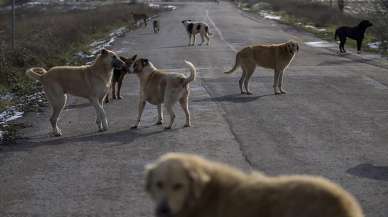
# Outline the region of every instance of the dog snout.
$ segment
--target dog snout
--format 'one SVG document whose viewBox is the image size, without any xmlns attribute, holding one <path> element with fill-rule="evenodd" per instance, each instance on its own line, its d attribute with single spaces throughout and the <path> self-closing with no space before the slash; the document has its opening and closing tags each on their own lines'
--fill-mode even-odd
<svg viewBox="0 0 388 217">
<path fill-rule="evenodd" d="M 170 217 L 171 215 L 171 210 L 168 204 L 167 200 L 162 200 L 157 207 L 156 212 L 156 216 L 159 217 Z"/>
</svg>

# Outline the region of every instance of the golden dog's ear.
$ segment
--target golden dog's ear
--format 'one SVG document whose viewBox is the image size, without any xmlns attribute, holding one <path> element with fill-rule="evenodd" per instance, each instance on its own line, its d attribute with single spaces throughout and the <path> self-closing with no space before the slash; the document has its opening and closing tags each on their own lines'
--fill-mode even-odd
<svg viewBox="0 0 388 217">
<path fill-rule="evenodd" d="M 191 169 L 188 170 L 189 178 L 191 179 L 192 183 L 192 190 L 195 198 L 200 198 L 206 186 L 210 181 L 211 179 L 209 175 L 203 170 L 198 168 L 196 169 L 191 168 Z"/>
<path fill-rule="evenodd" d="M 153 176 L 154 168 L 155 170 L 155 165 L 153 164 L 149 164 L 145 166 L 145 181 L 146 179 L 145 186 L 145 190 L 148 192 L 150 192 Z"/>
</svg>

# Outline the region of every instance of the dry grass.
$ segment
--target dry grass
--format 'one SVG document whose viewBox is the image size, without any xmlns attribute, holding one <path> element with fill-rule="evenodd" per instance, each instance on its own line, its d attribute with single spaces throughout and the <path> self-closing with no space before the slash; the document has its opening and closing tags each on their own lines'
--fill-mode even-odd
<svg viewBox="0 0 388 217">
<path fill-rule="evenodd" d="M 118 4 L 101 7 L 94 10 L 65 12 L 53 9 L 44 11 L 21 10 L 17 11 L 16 45 L 14 50 L 10 49 L 8 32 L 9 24 L 9 17 L 6 15 L 0 15 L 0 92 L 3 90 L 11 90 L 19 95 L 23 95 L 30 92 L 35 86 L 31 80 L 25 78 L 24 71 L 31 66 L 42 66 L 48 68 L 55 65 L 60 65 L 68 63 L 74 53 L 85 48 L 85 45 L 97 38 L 103 37 L 115 28 L 125 25 L 131 26 L 130 23 L 134 22 L 130 13 L 132 11 L 142 11 L 148 14 L 153 14 L 157 12 L 153 9 L 148 8 L 143 5 L 137 5 Z"/>
</svg>

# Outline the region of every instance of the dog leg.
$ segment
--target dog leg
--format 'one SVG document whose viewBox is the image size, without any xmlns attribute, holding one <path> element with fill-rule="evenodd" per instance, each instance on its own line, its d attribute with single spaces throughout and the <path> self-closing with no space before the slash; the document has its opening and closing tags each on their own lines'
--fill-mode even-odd
<svg viewBox="0 0 388 217">
<path fill-rule="evenodd" d="M 164 128 L 167 129 L 171 129 L 175 119 L 175 115 L 176 116 L 173 110 L 173 106 L 174 104 L 167 102 L 165 102 L 166 108 L 167 111 L 170 116 L 170 122 L 168 126 Z"/>
<path fill-rule="evenodd" d="M 112 99 L 116 99 L 116 83 L 118 82 L 113 81 L 115 82 L 112 82 L 111 86 L 112 84 L 112 89 L 111 87 L 112 91 Z"/>
<path fill-rule="evenodd" d="M 124 79 L 120 79 L 118 83 L 117 95 L 117 99 L 122 99 L 121 94 L 120 95 L 121 91 L 121 88 L 123 80 Z"/>
<path fill-rule="evenodd" d="M 277 87 L 278 87 L 279 78 L 280 74 L 280 70 L 276 69 L 275 70 L 274 75 L 274 79 L 273 84 L 274 94 L 277 95 L 281 93 L 282 92 L 279 92 Z"/>
<path fill-rule="evenodd" d="M 193 34 L 193 41 L 192 46 L 195 46 L 196 38 L 196 34 Z"/>
<path fill-rule="evenodd" d="M 243 69 L 245 68 L 243 68 L 241 77 L 239 81 L 239 86 L 241 93 L 241 94 L 245 94 L 245 91 L 243 89 L 243 83 L 245 79 L 246 75 L 246 70 Z"/>
<path fill-rule="evenodd" d="M 210 40 L 209 35 L 208 37 L 207 33 L 205 33 L 205 37 L 207 41 L 207 46 L 209 46 Z"/>
<path fill-rule="evenodd" d="M 201 43 L 199 45 L 201 46 L 205 41 L 204 34 L 201 33 L 200 35 L 201 37 Z"/>
<path fill-rule="evenodd" d="M 53 130 L 53 135 L 57 137 L 62 135 L 62 133 L 57 124 L 59 116 L 63 109 L 66 103 L 67 99 L 67 95 L 62 93 L 60 94 L 49 94 L 49 93 L 45 91 L 49 102 L 51 105 L 53 109 L 53 112 L 50 118 L 50 122 L 52 126 Z"/>
<path fill-rule="evenodd" d="M 278 86 L 281 94 L 285 94 L 288 92 L 286 91 L 282 88 L 283 81 L 284 71 L 284 70 L 281 70 L 279 76 Z"/>
<path fill-rule="evenodd" d="M 138 126 L 140 122 L 142 114 L 143 113 L 146 102 L 145 101 L 141 99 L 139 102 L 138 107 L 138 117 L 135 125 L 131 127 L 131 129 L 135 129 L 139 127 Z"/>
<path fill-rule="evenodd" d="M 189 34 L 189 43 L 188 45 L 190 48 L 192 39 L 192 34 Z"/>
<path fill-rule="evenodd" d="M 161 125 L 162 123 L 163 117 L 162 106 L 160 105 L 157 106 L 158 112 L 158 120 L 156 124 L 157 125 Z"/>
<path fill-rule="evenodd" d="M 247 69 L 245 78 L 244 83 L 244 85 L 246 92 L 247 95 L 252 95 L 252 92 L 250 92 L 249 87 L 249 81 L 255 70 L 255 64 L 253 63 L 246 67 Z"/>
<path fill-rule="evenodd" d="M 185 113 L 186 117 L 186 122 L 184 126 L 185 127 L 191 127 L 191 123 L 190 114 L 188 107 L 188 98 L 187 93 L 185 97 L 184 95 L 179 101 L 182 108 Z"/>
<path fill-rule="evenodd" d="M 358 40 L 357 41 L 357 53 L 360 54 L 361 52 L 362 39 Z"/>
<path fill-rule="evenodd" d="M 105 131 L 108 129 L 108 122 L 107 120 L 105 111 L 104 111 L 102 103 L 101 102 L 100 103 L 101 99 L 93 98 L 88 99 L 95 108 L 97 116 L 96 123 L 98 127 L 100 132 Z"/>
<path fill-rule="evenodd" d="M 253 63 L 249 62 L 251 63 L 242 64 L 241 67 L 245 73 L 244 84 L 243 82 L 244 86 L 246 92 L 245 93 L 249 95 L 253 94 L 249 91 L 249 81 L 254 71 L 255 73 L 255 67 L 256 69 L 255 63 Z M 241 88 L 243 88 L 242 86 Z"/>
</svg>

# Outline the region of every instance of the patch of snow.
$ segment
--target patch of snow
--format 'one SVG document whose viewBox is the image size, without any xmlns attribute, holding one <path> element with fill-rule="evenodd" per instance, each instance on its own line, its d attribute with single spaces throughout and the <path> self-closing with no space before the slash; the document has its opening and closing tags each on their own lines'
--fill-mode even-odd
<svg viewBox="0 0 388 217">
<path fill-rule="evenodd" d="M 266 19 L 275 20 L 281 20 L 281 16 L 277 16 L 272 14 L 272 13 L 265 11 L 261 11 L 260 14 L 262 16 Z"/>
<path fill-rule="evenodd" d="M 305 42 L 306 45 L 313 47 L 325 48 L 332 47 L 336 47 L 337 45 L 338 44 L 327 42 L 329 41 L 313 41 L 311 42 Z"/>
<path fill-rule="evenodd" d="M 368 47 L 374 49 L 379 49 L 381 45 L 381 42 L 374 42 L 372 43 L 368 43 Z"/>
<path fill-rule="evenodd" d="M 13 106 L 0 113 L 0 124 L 4 124 L 10 121 L 15 120 L 23 116 L 24 112 L 20 112 L 16 107 L 17 106 Z"/>
<path fill-rule="evenodd" d="M 312 29 L 316 31 L 321 32 L 327 31 L 328 30 L 324 28 L 320 28 L 310 25 L 306 25 L 303 27 L 307 28 Z"/>
</svg>

